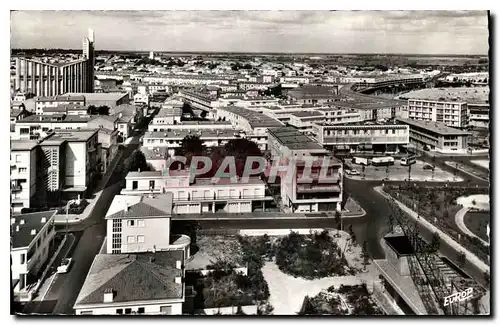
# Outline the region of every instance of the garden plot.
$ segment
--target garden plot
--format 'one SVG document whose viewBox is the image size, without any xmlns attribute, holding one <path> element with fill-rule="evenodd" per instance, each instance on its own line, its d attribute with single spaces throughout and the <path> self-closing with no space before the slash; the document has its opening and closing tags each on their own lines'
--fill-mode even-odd
<svg viewBox="0 0 500 325">
<path fill-rule="evenodd" d="M 351 166 L 358 171 L 361 175 L 345 175 L 345 177 L 360 180 L 360 179 L 369 180 L 377 180 L 402 181 L 407 180 L 409 175 L 409 166 L 401 166 L 397 160 L 394 165 L 388 166 L 371 166 L 373 165 L 366 166 L 364 172 L 363 171 L 362 166 L 350 164 Z M 423 161 L 418 160 L 415 164 L 411 165 L 411 171 L 410 176 L 413 181 L 457 182 L 464 181 L 461 177 L 452 173 L 445 171 L 438 167 L 435 167 L 434 174 L 430 168 L 426 169 L 426 165 L 431 166 Z"/>
</svg>

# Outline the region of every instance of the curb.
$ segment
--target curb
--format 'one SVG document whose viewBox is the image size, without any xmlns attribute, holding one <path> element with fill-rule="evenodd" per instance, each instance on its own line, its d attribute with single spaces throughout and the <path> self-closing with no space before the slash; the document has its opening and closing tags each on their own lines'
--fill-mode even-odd
<svg viewBox="0 0 500 325">
<path fill-rule="evenodd" d="M 458 252 L 461 250 L 466 254 L 467 259 L 477 267 L 483 271 L 490 272 L 490 267 L 484 262 L 480 259 L 474 254 L 457 242 L 451 237 L 440 229 L 433 225 L 428 221 L 423 218 L 417 218 L 412 215 L 417 213 L 412 210 L 404 204 L 394 198 L 383 190 L 380 185 L 374 188 L 374 190 L 381 195 L 386 198 L 392 198 L 401 209 L 404 212 L 413 220 L 416 220 L 420 225 L 425 227 L 429 230 L 433 232 L 438 232 L 442 240 L 446 241 L 454 250 Z"/>
<path fill-rule="evenodd" d="M 490 246 L 490 244 L 475 234 L 466 226 L 464 222 L 464 218 L 466 214 L 470 209 L 469 207 L 463 207 L 462 209 L 458 211 L 455 215 L 455 222 L 460 230 L 461 231 L 466 235 L 470 237 L 476 238 L 480 240 L 485 246 Z"/>
<path fill-rule="evenodd" d="M 489 182 L 489 179 L 481 176 L 476 175 L 464 169 L 459 167 L 457 169 L 456 164 L 451 163 L 445 160 L 444 164 L 447 165 L 447 166 L 460 171 L 468 175 L 476 178 L 480 180 Z"/>
</svg>

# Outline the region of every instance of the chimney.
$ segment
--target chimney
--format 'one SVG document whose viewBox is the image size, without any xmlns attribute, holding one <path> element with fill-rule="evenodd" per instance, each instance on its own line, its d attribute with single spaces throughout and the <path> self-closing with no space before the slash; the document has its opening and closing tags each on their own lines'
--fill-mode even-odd
<svg viewBox="0 0 500 325">
<path fill-rule="evenodd" d="M 44 223 L 46 223 L 46 217 L 42 217 L 41 221 L 42 225 Z"/>
<path fill-rule="evenodd" d="M 24 219 L 21 219 L 20 222 L 21 225 L 24 225 L 25 223 Z"/>
<path fill-rule="evenodd" d="M 177 269 L 181 269 L 182 267 L 182 262 L 178 260 L 176 262 L 176 267 Z"/>
<path fill-rule="evenodd" d="M 104 292 L 103 302 L 106 303 L 112 303 L 113 301 L 114 296 L 114 292 L 112 288 L 106 288 Z"/>
<path fill-rule="evenodd" d="M 177 284 L 181 284 L 182 282 L 182 278 L 180 277 L 175 277 L 175 283 Z"/>
<path fill-rule="evenodd" d="M 19 225 L 17 225 L 16 228 L 16 232 L 19 232 Z"/>
<path fill-rule="evenodd" d="M 126 203 L 125 202 L 123 212 L 127 212 L 128 210 L 128 204 Z"/>
<path fill-rule="evenodd" d="M 31 235 L 36 235 L 36 229 L 32 229 L 31 231 Z"/>
</svg>

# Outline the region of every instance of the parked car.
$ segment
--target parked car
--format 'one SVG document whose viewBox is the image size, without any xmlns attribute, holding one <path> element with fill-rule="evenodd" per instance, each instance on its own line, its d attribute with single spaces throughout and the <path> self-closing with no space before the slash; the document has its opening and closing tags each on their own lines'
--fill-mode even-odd
<svg viewBox="0 0 500 325">
<path fill-rule="evenodd" d="M 348 175 L 360 175 L 360 172 L 355 169 L 350 169 L 352 170 L 347 170 L 344 172 Z"/>
<path fill-rule="evenodd" d="M 60 266 L 58 266 L 57 271 L 58 274 L 63 273 L 67 273 L 72 263 L 72 258 L 64 258 L 62 261 Z"/>
</svg>

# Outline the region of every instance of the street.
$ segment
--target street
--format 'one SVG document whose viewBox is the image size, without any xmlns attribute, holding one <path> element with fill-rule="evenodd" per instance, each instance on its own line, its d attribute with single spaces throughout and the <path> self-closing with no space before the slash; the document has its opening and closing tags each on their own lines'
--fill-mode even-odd
<svg viewBox="0 0 500 325">
<path fill-rule="evenodd" d="M 98 253 L 103 243 L 106 233 L 106 224 L 104 220 L 105 215 L 115 195 L 119 194 L 121 188 L 120 183 L 123 179 L 122 167 L 124 161 L 138 146 L 138 140 L 140 135 L 136 135 L 131 143 L 123 148 L 123 153 L 104 190 L 101 198 L 97 203 L 91 215 L 81 223 L 77 225 L 70 226 L 69 231 L 74 232 L 82 232 L 79 240 L 74 249 L 72 256 L 74 263 L 67 274 L 59 274 L 53 283 L 38 311 L 40 313 L 67 314 L 73 314 L 73 306 L 87 275 L 94 258 Z"/>
</svg>

